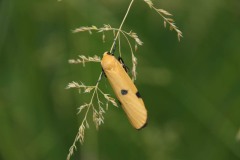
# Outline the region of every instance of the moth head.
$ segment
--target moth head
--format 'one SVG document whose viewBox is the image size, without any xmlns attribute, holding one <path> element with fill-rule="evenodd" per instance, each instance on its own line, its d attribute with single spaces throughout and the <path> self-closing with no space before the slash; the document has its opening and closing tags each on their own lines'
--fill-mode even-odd
<svg viewBox="0 0 240 160">
<path fill-rule="evenodd" d="M 109 52 L 105 52 L 103 55 L 103 57 L 101 61 L 101 63 L 103 70 L 106 70 L 114 68 L 116 62 L 116 58 Z"/>
</svg>

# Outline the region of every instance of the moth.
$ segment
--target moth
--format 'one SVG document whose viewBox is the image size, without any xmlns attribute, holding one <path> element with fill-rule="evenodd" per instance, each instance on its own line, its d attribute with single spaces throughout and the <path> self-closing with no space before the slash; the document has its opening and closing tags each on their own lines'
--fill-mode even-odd
<svg viewBox="0 0 240 160">
<path fill-rule="evenodd" d="M 122 107 L 126 114 L 130 122 L 134 128 L 139 129 L 143 128 L 147 123 L 147 111 L 145 107 L 144 103 L 139 92 L 131 79 L 127 73 L 123 64 L 118 61 L 111 53 L 107 52 L 105 52 L 101 61 L 101 65 L 104 72 L 115 94 L 117 98 L 120 102 Z"/>
</svg>

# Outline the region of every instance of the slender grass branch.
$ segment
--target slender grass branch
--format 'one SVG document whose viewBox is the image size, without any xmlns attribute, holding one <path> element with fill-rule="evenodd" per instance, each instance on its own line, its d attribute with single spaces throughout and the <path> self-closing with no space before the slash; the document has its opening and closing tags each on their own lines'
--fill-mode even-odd
<svg viewBox="0 0 240 160">
<path fill-rule="evenodd" d="M 124 23 L 127 17 L 131 7 L 134 1 L 135 0 L 131 0 L 130 4 L 129 5 L 125 15 L 121 23 L 117 33 L 115 37 L 114 41 L 111 47 L 110 52 L 112 52 L 114 45 L 115 42 L 116 44 L 116 41 L 119 35 L 120 31 L 121 30 Z"/>
</svg>

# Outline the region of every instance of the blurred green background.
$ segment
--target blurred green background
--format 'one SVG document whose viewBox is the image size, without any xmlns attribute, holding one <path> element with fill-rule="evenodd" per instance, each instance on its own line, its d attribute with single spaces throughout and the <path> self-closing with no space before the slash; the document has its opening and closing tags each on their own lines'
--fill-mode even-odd
<svg viewBox="0 0 240 160">
<path fill-rule="evenodd" d="M 184 37 L 180 43 L 177 40 L 176 33 L 164 28 L 162 19 L 141 0 L 136 0 L 124 26 L 127 31 L 132 30 L 137 33 L 144 44 L 136 54 L 138 61 L 138 77 L 136 83 L 144 99 L 149 115 L 148 127 L 138 132 L 132 128 L 121 108 L 110 106 L 105 116 L 105 122 L 97 132 L 89 116 L 90 129 L 86 130 L 84 146 L 78 143 L 78 149 L 71 159 L 94 160 L 131 160 L 135 159 L 142 160 L 240 160 L 240 40 L 240 0 L 203 0 L 199 1 L 183 0 L 168 1 L 170 0 L 153 1 L 158 8 L 162 8 L 173 14 L 178 26 L 183 32 Z M 56 0 L 0 0 L 0 160 L 54 160 L 65 159 L 75 137 L 83 115 L 76 115 L 78 106 L 89 101 L 89 96 L 85 94 L 80 94 L 75 90 L 65 90 L 67 84 L 72 81 L 81 81 L 88 85 L 94 85 L 101 70 L 100 64 L 89 64 L 85 66 L 68 64 L 68 59 L 76 58 L 81 54 L 92 56 L 96 55 L 101 56 L 105 51 L 110 49 L 113 38 L 111 34 L 106 34 L 106 42 L 102 44 L 101 33 L 91 35 L 84 33 L 73 34 L 72 30 L 78 27 L 94 25 L 100 27 L 104 24 L 109 24 L 114 27 L 118 27 L 124 15 L 130 0 L 119 1 L 111 0 L 64 0 L 60 2 Z M 130 53 L 126 44 L 123 48 L 124 58 L 129 66 Z M 112 91 L 106 79 L 102 79 L 101 87 L 108 92 Z"/>
</svg>

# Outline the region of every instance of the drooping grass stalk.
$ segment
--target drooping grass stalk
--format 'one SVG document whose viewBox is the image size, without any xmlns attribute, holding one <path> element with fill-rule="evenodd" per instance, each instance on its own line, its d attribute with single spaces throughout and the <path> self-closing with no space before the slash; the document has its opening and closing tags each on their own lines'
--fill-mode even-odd
<svg viewBox="0 0 240 160">
<path fill-rule="evenodd" d="M 130 4 L 129 5 L 125 15 L 121 23 L 117 33 L 114 39 L 114 41 L 111 47 L 110 52 L 111 53 L 112 53 L 114 46 L 118 37 L 124 23 L 127 17 L 131 7 L 134 1 L 135 0 L 131 0 Z"/>
</svg>

